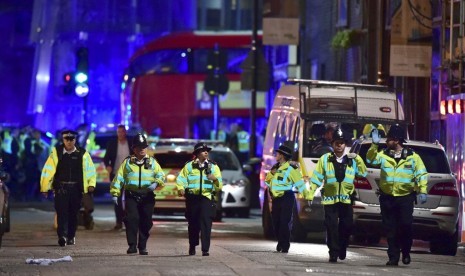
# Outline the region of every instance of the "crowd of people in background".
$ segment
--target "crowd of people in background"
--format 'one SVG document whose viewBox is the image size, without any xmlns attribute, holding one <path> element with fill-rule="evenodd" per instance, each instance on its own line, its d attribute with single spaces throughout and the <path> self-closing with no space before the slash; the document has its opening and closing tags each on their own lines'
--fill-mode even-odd
<svg viewBox="0 0 465 276">
<path fill-rule="evenodd" d="M 36 200 L 40 199 L 39 184 L 41 170 L 50 153 L 51 147 L 50 142 L 47 142 L 41 131 L 29 126 L 23 128 L 13 127 L 6 128 L 0 126 L 0 155 L 3 160 L 4 169 L 9 174 L 6 183 L 14 183 L 14 185 L 8 185 L 13 199 L 19 201 L 23 201 Z"/>
</svg>

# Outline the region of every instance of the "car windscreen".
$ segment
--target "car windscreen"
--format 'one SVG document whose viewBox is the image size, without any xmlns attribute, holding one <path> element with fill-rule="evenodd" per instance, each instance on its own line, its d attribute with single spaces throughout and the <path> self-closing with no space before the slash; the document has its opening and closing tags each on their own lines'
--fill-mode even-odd
<svg viewBox="0 0 465 276">
<path fill-rule="evenodd" d="M 100 134 L 96 134 L 95 138 L 95 142 L 99 147 L 100 145 L 100 149 L 106 149 L 106 147 L 109 141 L 112 140 L 116 140 L 117 138 L 116 132 L 112 133 L 108 133 Z"/>
<path fill-rule="evenodd" d="M 209 159 L 210 159 L 216 162 L 218 166 L 221 170 L 239 170 L 240 166 L 239 162 L 232 152 L 231 152 L 210 151 L 209 154 Z"/>
<path fill-rule="evenodd" d="M 346 142 L 346 147 L 351 147 L 353 141 L 363 133 L 364 125 L 353 123 L 344 123 L 332 121 L 306 121 L 305 126 L 303 150 L 303 157 L 316 158 L 320 158 L 323 154 L 328 153 L 333 151 L 331 144 L 333 132 L 338 128 L 342 129 Z M 276 148 L 281 144 L 278 144 L 274 146 Z"/>
<path fill-rule="evenodd" d="M 183 153 L 169 152 L 167 153 L 155 153 L 154 157 L 160 165 L 162 169 L 167 168 L 178 169 L 182 169 L 187 162 L 191 160 L 192 160 L 192 153 Z"/>
<path fill-rule="evenodd" d="M 425 166 L 428 173 L 450 174 L 450 169 L 449 165 L 447 158 L 445 154 L 441 149 L 425 147 L 418 146 L 412 145 L 406 145 L 418 154 L 419 154 Z M 368 168 L 378 168 L 371 165 L 366 162 L 366 155 L 369 148 L 372 144 L 362 144 L 359 154 L 363 159 Z M 380 144 L 378 149 L 381 150 L 386 148 L 386 144 Z"/>
</svg>

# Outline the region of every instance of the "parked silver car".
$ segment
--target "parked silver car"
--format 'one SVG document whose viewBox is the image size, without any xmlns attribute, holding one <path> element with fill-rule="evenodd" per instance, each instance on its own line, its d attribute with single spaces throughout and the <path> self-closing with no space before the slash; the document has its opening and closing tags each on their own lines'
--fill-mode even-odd
<svg viewBox="0 0 465 276">
<path fill-rule="evenodd" d="M 215 161 L 221 170 L 223 180 L 222 199 L 221 206 L 226 216 L 232 216 L 237 215 L 244 218 L 249 217 L 250 211 L 251 185 L 249 180 L 244 174 L 243 169 L 247 170 L 251 170 L 251 166 L 247 165 L 242 166 L 235 154 L 230 148 L 223 146 L 215 146 L 209 154 L 209 158 Z"/>
<path fill-rule="evenodd" d="M 443 147 L 438 143 L 432 143 L 408 140 L 405 145 L 415 151 L 422 159 L 429 174 L 428 181 L 428 201 L 424 204 L 419 203 L 415 205 L 413 216 L 413 238 L 430 242 L 430 251 L 435 254 L 456 255 L 458 240 L 458 220 L 461 201 L 458 191 L 456 178 L 451 171 L 447 157 Z M 350 151 L 359 154 L 367 164 L 368 174 L 366 178 L 357 178 L 355 182 L 357 197 L 354 207 L 354 221 L 355 227 L 353 233 L 354 240 L 358 242 L 378 243 L 380 239 L 384 234 L 381 219 L 379 200 L 377 194 L 378 185 L 380 178 L 380 169 L 369 165 L 366 161 L 366 154 L 372 143 L 371 138 L 354 142 Z M 385 140 L 381 139 L 379 150 L 386 147 Z"/>
</svg>

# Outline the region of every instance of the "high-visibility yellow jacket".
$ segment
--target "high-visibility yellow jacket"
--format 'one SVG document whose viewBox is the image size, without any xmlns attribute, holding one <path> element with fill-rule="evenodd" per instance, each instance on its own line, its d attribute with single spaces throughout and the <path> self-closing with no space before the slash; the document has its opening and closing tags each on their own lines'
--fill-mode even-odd
<svg viewBox="0 0 465 276">
<path fill-rule="evenodd" d="M 58 158 L 57 147 L 52 147 L 52 151 L 47 160 L 42 170 L 40 182 L 40 192 L 47 192 L 52 189 L 53 178 L 56 172 L 57 167 L 58 163 Z M 85 151 L 82 158 L 83 178 L 83 183 L 84 187 L 83 192 L 88 194 L 88 187 L 93 186 L 91 187 L 96 187 L 96 170 L 91 158 L 88 152 L 81 148 L 77 148 L 78 151 Z M 61 147 L 58 148 L 61 149 Z"/>
<path fill-rule="evenodd" d="M 117 197 L 121 195 L 122 189 L 130 191 L 139 191 L 147 188 L 153 183 L 157 183 L 157 189 L 165 186 L 165 175 L 161 167 L 155 159 L 147 155 L 140 161 L 133 155 L 132 155 L 124 160 L 120 166 L 117 173 L 110 186 L 110 194 Z"/>
<path fill-rule="evenodd" d="M 249 150 L 249 139 L 250 139 L 249 135 L 246 131 L 242 130 L 238 132 L 237 131 L 238 147 L 239 152 L 248 152 Z"/>
<path fill-rule="evenodd" d="M 275 174 L 268 172 L 265 179 L 265 182 L 274 198 L 283 196 L 286 191 L 291 191 L 293 187 L 296 187 L 299 193 L 305 194 L 308 192 L 300 170 L 296 165 L 292 165 L 288 162 L 280 164 Z"/>
<path fill-rule="evenodd" d="M 215 182 L 207 178 L 207 174 L 205 173 L 205 169 L 200 169 L 197 159 L 187 162 L 183 168 L 180 172 L 176 180 L 176 186 L 178 190 L 184 190 L 188 189 L 190 194 L 198 195 L 202 195 L 212 200 L 212 195 L 221 190 L 223 186 L 222 177 L 220 169 L 212 160 L 208 160 L 208 167 L 211 172 L 217 179 Z"/>
<path fill-rule="evenodd" d="M 391 155 L 387 149 L 378 152 L 378 145 L 372 144 L 367 153 L 366 159 L 368 163 L 376 166 L 380 166 L 381 171 L 379 187 L 383 193 L 394 196 L 404 196 L 416 191 L 420 193 L 427 193 L 427 186 L 428 174 L 420 156 L 411 149 L 407 148 L 403 148 L 401 158 L 398 163 Z"/>
<path fill-rule="evenodd" d="M 219 140 L 223 142 L 226 142 L 227 137 L 227 133 L 223 130 L 218 130 L 218 134 L 217 135 L 215 130 L 211 130 L 210 135 L 210 139 L 213 140 Z"/>
<path fill-rule="evenodd" d="M 336 156 L 332 153 L 327 153 L 320 157 L 312 176 L 309 196 L 306 198 L 309 200 L 313 200 L 315 190 L 323 185 L 322 196 L 322 204 L 327 205 L 334 204 L 339 202 L 347 204 L 351 204 L 351 196 L 355 191 L 354 182 L 355 176 L 366 176 L 366 166 L 361 157 L 357 155 L 353 158 L 347 158 L 347 163 L 344 178 L 342 182 L 337 182 L 333 160 L 335 161 Z"/>
</svg>

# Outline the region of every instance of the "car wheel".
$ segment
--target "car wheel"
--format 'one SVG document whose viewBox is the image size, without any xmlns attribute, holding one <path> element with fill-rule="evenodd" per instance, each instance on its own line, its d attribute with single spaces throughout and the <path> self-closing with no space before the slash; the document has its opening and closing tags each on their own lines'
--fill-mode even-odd
<svg viewBox="0 0 465 276">
<path fill-rule="evenodd" d="M 222 210 L 217 210 L 216 215 L 213 219 L 214 222 L 221 222 L 223 217 Z"/>
<path fill-rule="evenodd" d="M 369 234 L 368 236 L 367 234 L 366 241 L 368 245 L 375 245 L 379 244 L 380 240 L 381 240 L 381 236 L 380 236 L 376 234 Z"/>
<path fill-rule="evenodd" d="M 238 217 L 243 218 L 249 218 L 250 214 L 250 208 L 246 207 L 244 208 L 238 208 L 236 212 L 237 212 Z"/>
<path fill-rule="evenodd" d="M 442 255 L 455 256 L 457 252 L 458 244 L 458 231 L 455 231 L 455 233 L 451 235 L 439 235 L 441 236 L 435 238 L 430 241 L 430 252 L 433 254 L 438 254 Z"/>
<path fill-rule="evenodd" d="M 4 227 L 3 231 L 8 233 L 9 231 L 10 233 L 10 208 L 8 204 L 6 211 L 6 214 L 4 218 L 5 221 L 6 219 L 6 225 L 5 223 Z"/>
<path fill-rule="evenodd" d="M 293 222 L 291 234 L 293 242 L 305 242 L 307 238 L 307 233 L 300 221 L 300 220 L 298 216 L 297 206 L 295 205 L 293 209 Z"/>
<path fill-rule="evenodd" d="M 3 233 L 4 235 L 4 225 L 3 221 L 0 221 L 0 248 L 1 248 Z"/>
<path fill-rule="evenodd" d="M 271 211 L 269 207 L 269 200 L 268 196 L 265 190 L 265 196 L 263 204 L 262 217 L 262 223 L 263 233 L 265 238 L 271 240 L 275 238 L 273 228 L 271 216 Z"/>
<path fill-rule="evenodd" d="M 235 212 L 233 210 L 229 209 L 225 209 L 224 212 L 226 217 L 233 217 L 235 216 Z"/>
<path fill-rule="evenodd" d="M 352 238 L 353 242 L 357 244 L 361 244 L 365 243 L 365 242 L 367 238 L 365 235 L 359 234 L 354 234 Z"/>
</svg>

